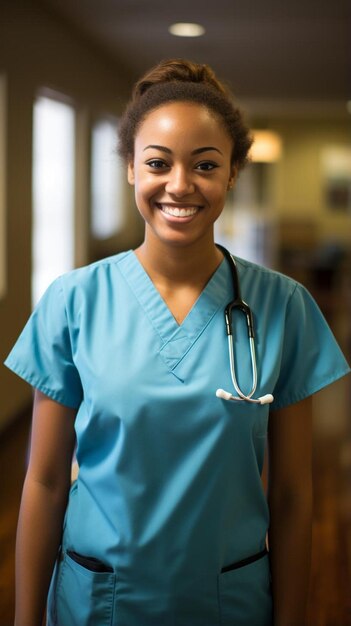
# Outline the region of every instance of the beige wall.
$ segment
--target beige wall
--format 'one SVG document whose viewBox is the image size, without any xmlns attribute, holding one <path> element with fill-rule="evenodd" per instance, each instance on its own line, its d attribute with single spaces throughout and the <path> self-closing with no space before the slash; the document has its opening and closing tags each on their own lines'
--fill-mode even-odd
<svg viewBox="0 0 351 626">
<path fill-rule="evenodd" d="M 351 246 L 351 210 L 347 213 L 330 210 L 326 205 L 325 194 L 325 182 L 322 161 L 322 154 L 324 149 L 332 146 L 345 147 L 351 149 L 350 136 L 350 122 L 346 117 L 345 120 L 330 119 L 326 120 L 293 120 L 277 122 L 272 121 L 271 128 L 280 133 L 283 141 L 283 157 L 274 167 L 274 171 L 271 182 L 271 196 L 273 208 L 279 219 L 294 218 L 315 221 L 318 239 L 322 242 L 334 238 L 347 246 Z"/>
<path fill-rule="evenodd" d="M 88 141 L 83 134 L 88 132 L 89 121 L 96 115 L 103 113 L 117 113 L 125 98 L 127 83 L 121 68 L 117 67 L 107 58 L 62 21 L 30 1 L 5 0 L 0 7 L 0 73 L 5 74 L 7 83 L 7 166 L 5 174 L 6 184 L 7 234 L 7 294 L 0 302 L 0 357 L 1 363 L 30 313 L 31 233 L 31 207 L 32 141 L 32 121 L 33 101 L 40 88 L 48 87 L 72 97 L 79 113 L 78 132 L 83 149 Z M 30 401 L 31 393 L 29 386 L 22 382 L 4 367 L 0 365 L 0 429 L 12 415 L 18 413 Z M 88 194 L 81 194 L 78 203 L 81 212 L 87 211 Z M 79 177 L 81 182 L 89 168 L 84 159 L 79 168 Z M 86 251 L 81 244 L 78 255 L 83 261 Z"/>
</svg>

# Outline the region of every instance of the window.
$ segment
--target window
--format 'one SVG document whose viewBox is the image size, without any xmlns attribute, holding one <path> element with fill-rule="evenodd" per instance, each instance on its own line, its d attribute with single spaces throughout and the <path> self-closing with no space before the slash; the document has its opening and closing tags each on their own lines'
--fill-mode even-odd
<svg viewBox="0 0 351 626">
<path fill-rule="evenodd" d="M 92 235 L 98 239 L 105 239 L 116 235 L 123 226 L 125 199 L 124 195 L 125 185 L 125 173 L 120 158 L 116 155 L 117 135 L 117 120 L 113 118 L 100 119 L 94 126 L 92 134 L 92 173 L 91 206 L 91 225 Z"/>
<path fill-rule="evenodd" d="M 36 101 L 34 107 L 33 152 L 33 195 L 32 274 L 32 304 L 35 305 L 49 284 L 59 275 L 73 268 L 74 264 L 74 179 L 75 113 L 73 108 L 68 104 L 52 97 L 41 96 Z"/>
<path fill-rule="evenodd" d="M 6 149 L 6 84 L 5 77 L 0 75 L 0 299 L 4 298 L 6 291 L 6 165 L 5 161 Z"/>
</svg>

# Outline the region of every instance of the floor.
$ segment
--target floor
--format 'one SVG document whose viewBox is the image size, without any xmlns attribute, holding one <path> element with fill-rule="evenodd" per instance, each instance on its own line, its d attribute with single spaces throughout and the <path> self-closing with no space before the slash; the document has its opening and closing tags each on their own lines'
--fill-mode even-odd
<svg viewBox="0 0 351 626">
<path fill-rule="evenodd" d="M 30 414 L 20 418 L 3 433 L 0 438 L 0 491 L 1 497 L 0 520 L 0 626 L 12 626 L 13 622 L 14 592 L 14 551 L 16 528 L 20 496 L 25 473 L 26 459 L 30 422 Z"/>
<path fill-rule="evenodd" d="M 351 426 L 329 435 L 318 431 L 318 414 L 315 409 L 314 468 L 314 510 L 312 566 L 308 615 L 308 626 L 351 626 Z M 315 404 L 325 402 L 327 406 L 331 395 L 335 395 L 334 411 L 330 415 L 336 414 L 338 409 L 337 394 L 345 390 L 345 384 L 340 382 L 327 392 L 322 392 Z"/>
</svg>

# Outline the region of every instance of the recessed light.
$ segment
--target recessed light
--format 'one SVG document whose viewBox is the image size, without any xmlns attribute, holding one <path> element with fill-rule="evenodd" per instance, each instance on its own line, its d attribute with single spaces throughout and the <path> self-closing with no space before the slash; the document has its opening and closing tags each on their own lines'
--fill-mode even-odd
<svg viewBox="0 0 351 626">
<path fill-rule="evenodd" d="M 252 131 L 254 141 L 250 151 L 250 157 L 253 162 L 264 162 L 268 163 L 277 161 L 281 157 L 282 151 L 282 140 L 278 133 L 268 130 L 253 130 Z"/>
<path fill-rule="evenodd" d="M 205 29 L 202 25 L 195 23 L 175 23 L 170 26 L 168 30 L 173 35 L 181 37 L 197 37 L 202 35 L 205 33 Z"/>
</svg>

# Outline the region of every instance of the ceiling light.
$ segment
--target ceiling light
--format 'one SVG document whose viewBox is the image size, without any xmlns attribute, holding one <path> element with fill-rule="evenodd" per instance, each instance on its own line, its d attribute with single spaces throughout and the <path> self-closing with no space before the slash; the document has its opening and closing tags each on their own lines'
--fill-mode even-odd
<svg viewBox="0 0 351 626">
<path fill-rule="evenodd" d="M 275 132 L 267 130 L 253 130 L 252 132 L 254 140 L 250 153 L 250 157 L 253 162 L 275 162 L 281 157 L 282 151 L 282 144 L 281 137 Z"/>
<path fill-rule="evenodd" d="M 205 33 L 205 29 L 202 25 L 195 23 L 175 23 L 170 26 L 168 30 L 173 35 L 183 37 L 197 37 L 202 35 Z"/>
</svg>

